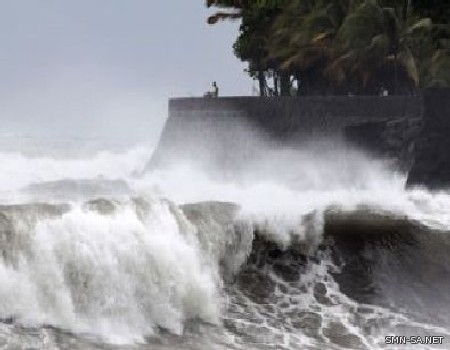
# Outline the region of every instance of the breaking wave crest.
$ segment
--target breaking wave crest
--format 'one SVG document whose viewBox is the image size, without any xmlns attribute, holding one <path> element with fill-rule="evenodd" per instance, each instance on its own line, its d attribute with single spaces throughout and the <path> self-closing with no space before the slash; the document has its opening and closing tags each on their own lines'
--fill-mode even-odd
<svg viewBox="0 0 450 350">
<path fill-rule="evenodd" d="M 294 153 L 290 151 L 268 155 L 269 163 L 256 163 L 244 176 L 216 179 L 186 163 L 138 177 L 146 159 L 144 150 L 137 150 L 124 154 L 101 154 L 86 161 L 33 158 L 10 154 L 0 156 L 1 161 L 13 163 L 3 189 L 12 189 L 0 209 L 0 338 L 11 346 L 60 349 L 76 342 L 82 349 L 101 349 L 104 343 L 121 343 L 124 349 L 136 342 L 155 349 L 317 349 L 326 344 L 329 349 L 381 349 L 385 336 L 391 334 L 423 334 L 450 335 L 450 302 L 445 292 L 450 287 L 448 266 L 450 195 L 446 192 L 432 193 L 420 188 L 404 190 L 405 176 L 391 171 L 385 162 L 372 159 L 353 151 L 324 153 L 319 149 Z M 28 165 L 37 172 L 19 176 Z M 33 338 L 30 329 L 40 336 Z"/>
</svg>

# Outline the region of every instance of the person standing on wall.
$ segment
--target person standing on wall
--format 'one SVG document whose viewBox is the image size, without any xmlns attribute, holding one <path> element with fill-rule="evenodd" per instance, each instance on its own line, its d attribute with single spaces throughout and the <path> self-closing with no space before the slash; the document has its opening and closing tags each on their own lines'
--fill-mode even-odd
<svg viewBox="0 0 450 350">
<path fill-rule="evenodd" d="M 218 97 L 219 95 L 219 89 L 216 82 L 214 81 L 212 84 L 213 89 L 212 94 L 213 97 Z"/>
</svg>

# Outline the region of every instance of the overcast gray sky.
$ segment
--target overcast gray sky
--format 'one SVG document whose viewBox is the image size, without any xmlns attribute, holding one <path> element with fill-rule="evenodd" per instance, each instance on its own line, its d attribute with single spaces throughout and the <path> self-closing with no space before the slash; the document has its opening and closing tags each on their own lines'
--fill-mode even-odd
<svg viewBox="0 0 450 350">
<path fill-rule="evenodd" d="M 222 94 L 231 95 L 250 94 L 252 83 L 242 70 L 246 67 L 234 57 L 231 46 L 237 34 L 238 23 L 223 23 L 212 26 L 206 25 L 206 18 L 211 11 L 205 8 L 203 0 L 175 0 L 171 1 L 129 0 L 6 0 L 0 2 L 0 105 L 1 132 L 54 137 L 78 136 L 89 137 L 125 138 L 139 142 L 156 138 L 167 114 L 167 99 L 171 96 L 199 96 L 210 87 L 210 82 L 217 79 Z"/>
</svg>

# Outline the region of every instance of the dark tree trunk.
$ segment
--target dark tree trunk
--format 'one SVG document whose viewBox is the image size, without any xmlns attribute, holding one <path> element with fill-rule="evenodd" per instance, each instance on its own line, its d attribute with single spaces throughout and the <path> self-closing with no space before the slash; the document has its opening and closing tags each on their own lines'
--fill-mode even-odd
<svg viewBox="0 0 450 350">
<path fill-rule="evenodd" d="M 311 94 L 311 75 L 310 70 L 306 70 L 302 72 L 301 77 L 301 83 L 299 87 L 300 92 L 298 93 L 301 95 L 307 95 Z"/>
<path fill-rule="evenodd" d="M 259 69 L 258 74 L 259 88 L 260 92 L 260 96 L 266 96 L 266 86 L 265 75 L 263 71 Z"/>
<path fill-rule="evenodd" d="M 403 21 L 404 19 L 405 23 L 408 17 L 409 9 L 411 4 L 411 0 L 404 0 L 403 13 L 402 12 L 403 17 Z"/>
<path fill-rule="evenodd" d="M 279 77 L 277 72 L 274 72 L 273 78 L 274 88 L 274 94 L 275 96 L 279 96 L 279 79 L 278 79 Z"/>
<path fill-rule="evenodd" d="M 398 64 L 398 55 L 397 50 L 394 55 L 394 86 L 393 93 L 391 94 L 398 95 L 399 87 L 399 83 Z"/>
<path fill-rule="evenodd" d="M 281 80 L 280 89 L 281 87 L 281 96 L 290 96 L 290 77 L 288 73 L 284 72 L 282 72 L 280 76 Z"/>
</svg>

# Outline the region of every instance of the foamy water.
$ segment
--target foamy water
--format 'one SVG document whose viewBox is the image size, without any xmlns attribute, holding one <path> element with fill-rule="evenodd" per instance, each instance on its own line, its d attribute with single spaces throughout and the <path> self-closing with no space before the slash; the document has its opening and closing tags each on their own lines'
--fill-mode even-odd
<svg viewBox="0 0 450 350">
<path fill-rule="evenodd" d="M 445 232 L 450 228 L 450 195 L 446 192 L 432 193 L 420 188 L 404 190 L 406 175 L 392 171 L 388 162 L 373 159 L 353 150 L 324 151 L 313 147 L 304 151 L 281 150 L 268 154 L 267 159 L 253 164 L 244 175 L 218 180 L 188 163 L 177 163 L 173 167 L 142 174 L 152 149 L 140 147 L 121 152 L 102 151 L 84 158 L 58 158 L 35 154 L 31 157 L 18 152 L 0 152 L 0 197 L 3 203 L 0 219 L 0 319 L 13 321 L 0 323 L 0 342 L 21 348 L 61 349 L 69 338 L 81 347 L 96 349 L 101 343 L 138 344 L 145 348 L 206 348 L 260 348 L 262 339 L 275 349 L 319 348 L 342 349 L 346 340 L 355 348 L 378 348 L 389 330 L 415 327 L 436 334 L 449 334 L 450 325 L 440 325 L 414 319 L 412 311 L 359 302 L 342 292 L 334 277 L 343 267 L 336 263 L 329 249 L 314 252 L 324 241 L 326 216 L 331 212 L 340 214 L 361 211 L 393 217 Z M 309 263 L 290 262 L 291 256 L 274 259 L 254 246 L 255 230 L 270 244 L 274 242 L 285 252 L 300 241 L 309 246 L 312 259 Z M 302 278 L 290 280 L 276 267 L 281 264 L 295 264 Z M 50 325 L 79 335 L 58 340 L 57 332 L 43 326 Z M 233 202 L 237 207 L 227 204 L 182 206 L 205 201 Z M 378 331 L 364 332 L 363 322 L 378 324 Z M 39 338 L 33 338 L 22 326 L 37 327 Z M 260 283 L 258 288 L 268 290 L 267 297 L 252 289 L 252 283 Z M 155 345 L 147 345 L 148 338 L 165 339 Z M 42 202 L 33 206 L 12 206 L 30 202 Z M 337 341 L 339 332 L 348 336 L 345 340 Z M 83 340 L 83 334 L 90 334 L 94 340 Z M 262 271 L 257 261 L 267 261 Z M 264 276 L 256 282 L 253 276 Z M 358 312 L 362 307 L 370 311 Z"/>
</svg>

